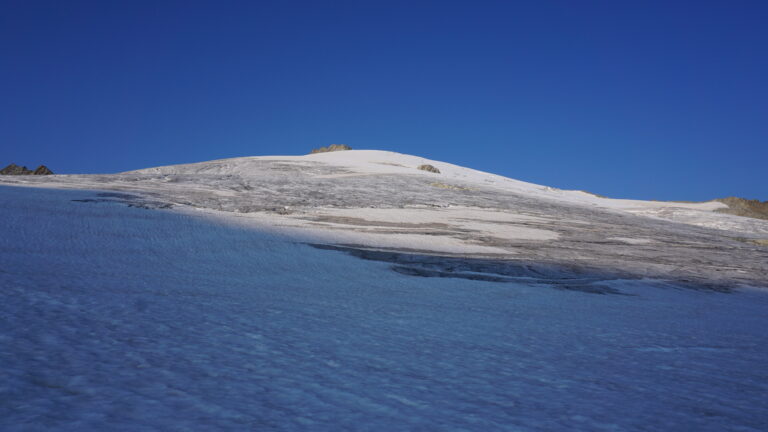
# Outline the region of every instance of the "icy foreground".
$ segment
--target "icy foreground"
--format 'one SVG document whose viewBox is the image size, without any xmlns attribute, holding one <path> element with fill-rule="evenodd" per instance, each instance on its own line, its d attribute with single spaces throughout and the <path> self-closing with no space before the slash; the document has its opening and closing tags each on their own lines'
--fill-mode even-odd
<svg viewBox="0 0 768 432">
<path fill-rule="evenodd" d="M 711 212 L 714 208 L 600 200 L 585 194 L 554 190 L 439 164 L 442 175 L 411 172 L 408 159 L 349 162 L 334 154 L 300 158 L 252 158 L 156 169 L 110 176 L 62 176 L 24 180 L 27 185 L 88 190 L 60 190 L 0 186 L 0 284 L 4 298 L 0 306 L 0 430 L 328 430 L 521 430 L 640 430 L 761 431 L 768 425 L 768 294 L 765 289 L 766 248 L 743 240 L 765 238 L 760 222 Z M 360 158 L 358 151 L 343 158 Z"/>
</svg>

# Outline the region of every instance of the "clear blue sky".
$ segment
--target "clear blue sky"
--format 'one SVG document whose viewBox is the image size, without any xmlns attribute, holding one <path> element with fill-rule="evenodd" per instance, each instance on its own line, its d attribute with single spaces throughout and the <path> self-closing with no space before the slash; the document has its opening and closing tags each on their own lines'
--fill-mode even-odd
<svg viewBox="0 0 768 432">
<path fill-rule="evenodd" d="M 318 146 L 342 142 L 358 149 L 384 149 L 423 156 L 559 188 L 584 189 L 614 197 L 702 200 L 731 195 L 768 200 L 768 1 L 498 1 L 143 1 L 66 1 L 0 0 L 0 166 L 11 162 L 32 166 L 44 163 L 59 173 L 97 173 L 249 155 L 303 154 Z"/>
</svg>

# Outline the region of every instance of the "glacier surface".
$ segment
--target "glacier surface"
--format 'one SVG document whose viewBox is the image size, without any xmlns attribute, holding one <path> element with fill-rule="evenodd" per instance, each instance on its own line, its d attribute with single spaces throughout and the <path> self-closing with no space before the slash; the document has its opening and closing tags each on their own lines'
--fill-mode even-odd
<svg viewBox="0 0 768 432">
<path fill-rule="evenodd" d="M 4 298 L 0 306 L 0 431 L 67 430 L 316 430 L 467 430 L 563 431 L 636 430 L 762 431 L 768 426 L 768 293 L 765 289 L 765 248 L 739 240 L 739 236 L 761 237 L 760 224 L 690 206 L 681 206 L 699 221 L 737 221 L 719 228 L 636 214 L 626 208 L 660 209 L 650 204 L 605 204 L 569 191 L 552 191 L 510 180 L 509 187 L 486 186 L 486 179 L 504 184 L 505 180 L 439 164 L 444 178 L 408 171 L 409 158 L 378 160 L 371 169 L 319 154 L 311 160 L 254 159 L 261 175 L 230 161 L 209 174 L 190 172 L 211 167 L 169 167 L 109 176 L 57 176 L 47 179 L 4 179 L 0 191 L 0 284 Z M 257 184 L 275 193 L 254 193 Z"/>
</svg>

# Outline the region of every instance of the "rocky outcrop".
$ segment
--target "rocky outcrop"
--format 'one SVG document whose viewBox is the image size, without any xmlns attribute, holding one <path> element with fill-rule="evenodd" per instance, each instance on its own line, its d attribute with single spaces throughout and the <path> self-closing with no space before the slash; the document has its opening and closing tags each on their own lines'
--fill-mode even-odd
<svg viewBox="0 0 768 432">
<path fill-rule="evenodd" d="M 27 174 L 32 172 L 25 167 L 20 167 L 13 163 L 0 170 L 0 175 L 22 175 Z"/>
<path fill-rule="evenodd" d="M 714 200 L 728 205 L 728 208 L 717 209 L 716 211 L 719 212 L 754 218 L 768 220 L 768 201 L 751 200 L 735 197 L 728 197 Z"/>
<path fill-rule="evenodd" d="M 49 168 L 44 165 L 40 165 L 39 167 L 34 170 L 33 175 L 50 175 L 54 174 Z"/>
<path fill-rule="evenodd" d="M 431 165 L 427 164 L 424 164 L 417 167 L 419 168 L 417 169 L 439 174 L 441 172 L 437 168 Z"/>
<path fill-rule="evenodd" d="M 49 169 L 46 166 L 42 165 L 35 169 L 34 171 L 29 169 L 25 166 L 19 166 L 13 163 L 0 170 L 0 175 L 49 175 L 54 173 Z"/>
<path fill-rule="evenodd" d="M 340 151 L 351 150 L 353 149 L 349 146 L 344 144 L 331 144 L 330 146 L 317 148 L 318 149 L 313 149 L 310 154 L 323 153 L 327 152 Z"/>
</svg>

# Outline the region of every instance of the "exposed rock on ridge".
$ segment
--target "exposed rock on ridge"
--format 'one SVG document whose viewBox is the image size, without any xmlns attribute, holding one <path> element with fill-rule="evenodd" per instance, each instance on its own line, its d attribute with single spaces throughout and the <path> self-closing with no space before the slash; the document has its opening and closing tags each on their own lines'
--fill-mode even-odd
<svg viewBox="0 0 768 432">
<path fill-rule="evenodd" d="M 768 220 L 768 201 L 761 202 L 758 200 L 751 200 L 735 197 L 723 198 L 714 200 L 728 205 L 728 208 L 718 209 L 715 211 L 719 212 L 754 218 Z"/>
<path fill-rule="evenodd" d="M 36 175 L 50 175 L 54 174 L 50 169 L 43 165 L 41 165 L 31 174 Z"/>
<path fill-rule="evenodd" d="M 43 165 L 41 165 L 33 171 L 29 169 L 25 166 L 19 166 L 13 163 L 12 163 L 1 170 L 0 171 L 0 175 L 49 175 L 54 174 L 50 169 Z"/>
<path fill-rule="evenodd" d="M 310 154 L 322 153 L 329 152 L 338 151 L 351 150 L 353 149 L 349 146 L 344 144 L 331 144 L 330 146 L 326 147 L 322 147 L 315 149 L 312 150 Z"/>
</svg>

